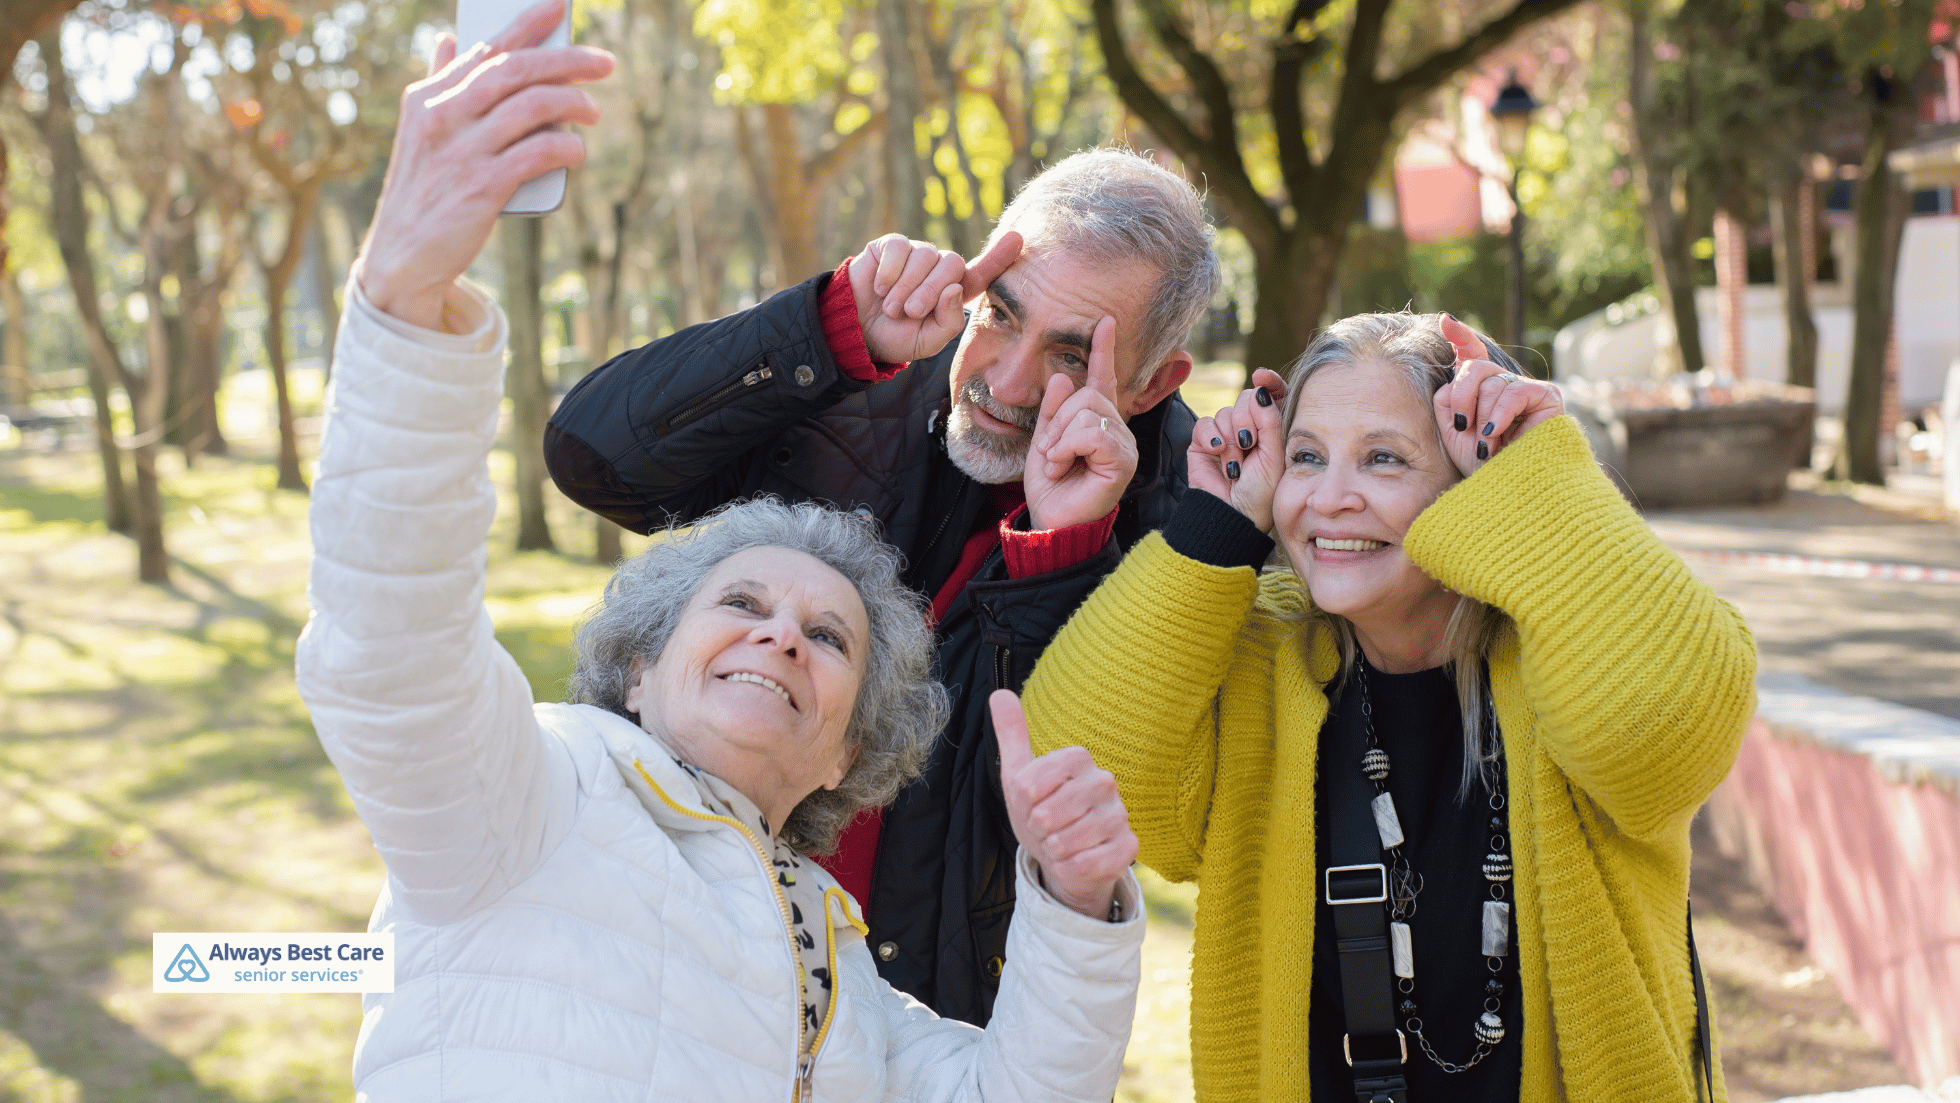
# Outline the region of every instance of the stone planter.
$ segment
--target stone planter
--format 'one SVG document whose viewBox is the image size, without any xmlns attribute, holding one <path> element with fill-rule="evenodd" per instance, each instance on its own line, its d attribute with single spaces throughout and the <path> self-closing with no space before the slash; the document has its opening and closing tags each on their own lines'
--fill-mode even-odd
<svg viewBox="0 0 1960 1103">
<path fill-rule="evenodd" d="M 1816 408 L 1813 401 L 1795 399 L 1684 407 L 1617 410 L 1608 415 L 1582 405 L 1573 410 L 1585 426 L 1598 456 L 1629 499 L 1640 509 L 1778 502 L 1784 495 L 1789 472 L 1809 462 Z"/>
</svg>

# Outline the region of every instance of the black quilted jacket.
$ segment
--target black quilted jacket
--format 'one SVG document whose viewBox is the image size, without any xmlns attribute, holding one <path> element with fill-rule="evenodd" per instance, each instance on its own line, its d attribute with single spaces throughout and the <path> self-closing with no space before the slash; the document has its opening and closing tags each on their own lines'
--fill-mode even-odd
<svg viewBox="0 0 1960 1103">
<path fill-rule="evenodd" d="M 953 344 L 883 383 L 868 386 L 841 373 L 822 336 L 818 310 L 826 273 L 740 313 L 686 329 L 616 358 L 588 375 L 564 399 L 545 431 L 546 462 L 557 485 L 573 500 L 633 531 L 648 532 L 674 520 L 689 521 L 732 499 L 765 493 L 869 513 L 904 557 L 906 582 L 930 598 L 949 577 L 988 493 L 954 466 L 943 448 Z M 1019 690 L 1043 649 L 1129 546 L 1165 522 L 1186 485 L 1184 454 L 1195 418 L 1175 395 L 1130 422 L 1140 445 L 1139 470 L 1121 505 L 1111 546 L 1076 567 L 1033 578 L 1010 580 L 997 550 L 937 625 L 936 673 L 951 691 L 953 714 L 923 773 L 887 812 L 866 911 L 872 948 L 885 978 L 943 1015 L 985 1025 L 997 990 L 1013 901 L 1014 840 L 1000 793 L 997 753 L 985 698 L 996 686 Z"/>
</svg>

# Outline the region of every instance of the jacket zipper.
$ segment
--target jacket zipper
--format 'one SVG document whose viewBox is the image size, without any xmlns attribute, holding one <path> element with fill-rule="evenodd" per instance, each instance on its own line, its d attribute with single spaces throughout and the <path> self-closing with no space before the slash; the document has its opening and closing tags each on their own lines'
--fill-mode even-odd
<svg viewBox="0 0 1960 1103">
<path fill-rule="evenodd" d="M 970 487 L 977 485 L 970 479 L 963 479 L 949 510 L 943 516 L 941 522 L 917 560 L 922 566 L 928 562 L 932 552 L 955 516 L 959 514 L 965 497 Z"/>
<path fill-rule="evenodd" d="M 814 1098 L 812 1082 L 815 1063 L 826 1041 L 833 1022 L 842 983 L 837 968 L 836 931 L 830 917 L 830 906 L 834 897 L 841 905 L 846 895 L 842 889 L 833 887 L 825 891 L 823 903 L 827 950 L 827 964 L 831 980 L 829 1005 L 821 1022 L 816 1036 L 808 1052 L 798 1057 L 799 1100 L 804 1097 Z M 859 930 L 861 935 L 868 934 L 868 928 L 852 918 L 847 907 L 842 910 L 847 922 Z"/>
<path fill-rule="evenodd" d="M 808 1053 L 802 1052 L 804 973 L 789 906 L 767 853 L 752 833 L 739 821 L 732 818 L 692 810 L 674 801 L 636 759 L 635 768 L 657 796 L 674 811 L 693 819 L 724 824 L 733 828 L 747 841 L 758 860 L 777 902 L 791 956 L 798 996 L 793 1000 L 796 1024 L 797 1073 L 791 1103 L 800 1103 L 809 1096 L 816 1057 L 826 1036 L 835 1007 L 840 982 L 836 972 L 834 934 L 828 914 L 829 894 L 832 890 L 826 891 L 824 920 L 829 943 L 829 964 L 832 981 L 830 1005 L 815 1041 Z"/>
<path fill-rule="evenodd" d="M 752 370 L 731 380 L 688 404 L 654 425 L 656 435 L 663 437 L 711 412 L 743 390 L 773 378 L 773 368 L 765 361 Z"/>
</svg>

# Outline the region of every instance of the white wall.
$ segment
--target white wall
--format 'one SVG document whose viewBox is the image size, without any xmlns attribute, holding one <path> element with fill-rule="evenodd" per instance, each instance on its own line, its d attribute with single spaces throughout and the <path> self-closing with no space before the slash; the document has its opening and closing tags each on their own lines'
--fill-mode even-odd
<svg viewBox="0 0 1960 1103">
<path fill-rule="evenodd" d="M 1960 357 L 1960 216 L 1921 216 L 1909 220 L 1902 243 L 1897 288 L 1897 325 L 1900 359 L 1900 401 L 1907 410 L 1940 402 L 1948 366 Z M 1604 378 L 1636 378 L 1651 375 L 1663 318 L 1658 312 L 1607 327 L 1601 313 L 1577 321 L 1560 332 L 1555 344 L 1556 374 Z M 1818 395 L 1821 412 L 1835 414 L 1843 410 L 1849 364 L 1852 323 L 1847 287 L 1827 283 L 1814 289 L 1812 305 L 1819 336 Z M 1746 288 L 1744 344 L 1747 377 L 1776 381 L 1785 379 L 1785 330 L 1777 288 L 1759 285 Z M 1711 367 L 1724 367 L 1717 288 L 1701 288 L 1696 295 L 1704 353 Z"/>
</svg>

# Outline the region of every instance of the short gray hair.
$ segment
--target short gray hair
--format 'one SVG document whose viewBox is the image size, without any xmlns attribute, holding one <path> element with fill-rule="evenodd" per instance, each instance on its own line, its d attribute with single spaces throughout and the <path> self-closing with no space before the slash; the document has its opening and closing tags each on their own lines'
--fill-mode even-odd
<svg viewBox="0 0 1960 1103">
<path fill-rule="evenodd" d="M 1160 274 L 1137 338 L 1143 356 L 1131 390 L 1146 384 L 1163 360 L 1182 347 L 1221 285 L 1221 271 L 1201 197 L 1185 179 L 1132 150 L 1100 147 L 1074 153 L 1041 172 L 1021 190 L 1003 212 L 989 243 L 1020 219 L 1041 218 L 1040 241 L 1026 241 L 1026 247 L 1077 250 L 1106 261 L 1143 260 L 1155 266 Z"/>
<path fill-rule="evenodd" d="M 1442 314 L 1367 313 L 1342 319 L 1322 330 L 1290 368 L 1287 381 L 1288 396 L 1281 424 L 1290 428 L 1298 411 L 1304 385 L 1319 371 L 1335 366 L 1371 362 L 1388 366 L 1405 381 L 1425 411 L 1431 410 L 1435 392 L 1455 379 L 1456 351 L 1441 332 Z M 1463 764 L 1457 796 L 1459 804 L 1468 797 L 1473 777 L 1490 774 L 1501 745 L 1485 747 L 1481 736 L 1487 703 L 1483 665 L 1508 618 L 1500 609 L 1461 595 L 1444 632 L 1457 691 L 1463 739 Z M 1339 615 L 1322 611 L 1309 605 L 1308 624 L 1330 632 L 1342 659 L 1336 681 L 1344 681 L 1355 665 L 1358 643 L 1352 623 Z M 1524 375 L 1520 366 L 1495 342 L 1479 332 L 1488 358 L 1506 371 Z M 1431 418 L 1439 451 L 1446 455 L 1440 429 Z"/>
<path fill-rule="evenodd" d="M 888 804 L 923 767 L 930 745 L 950 715 L 947 692 L 931 675 L 933 640 L 924 599 L 900 581 L 898 555 L 878 539 L 870 521 L 811 503 L 792 504 L 766 497 L 728 504 L 687 527 L 670 526 L 651 548 L 620 564 L 605 589 L 601 604 L 577 630 L 570 700 L 600 707 L 638 722 L 624 703 L 637 664 L 656 663 L 690 601 L 716 566 L 733 554 L 755 547 L 778 547 L 803 552 L 834 568 L 854 585 L 867 613 L 871 637 L 865 670 L 846 732 L 847 743 L 859 753 L 835 790 L 818 789 L 802 800 L 779 828 L 783 842 L 803 852 L 821 854 L 832 850 L 841 831 L 859 811 Z"/>
</svg>

